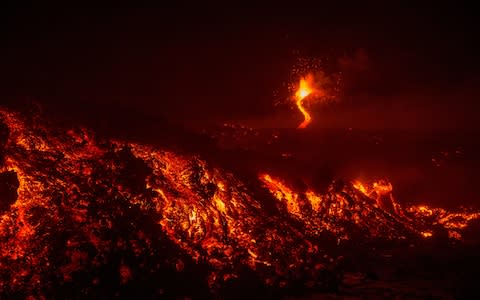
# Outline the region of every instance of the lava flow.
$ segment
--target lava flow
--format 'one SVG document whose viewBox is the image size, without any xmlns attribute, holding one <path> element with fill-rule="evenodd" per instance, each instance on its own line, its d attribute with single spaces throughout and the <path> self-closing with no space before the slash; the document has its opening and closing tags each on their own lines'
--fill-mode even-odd
<svg viewBox="0 0 480 300">
<path fill-rule="evenodd" d="M 195 155 L 180 154 L 148 145 L 101 138 L 83 128 L 55 129 L 6 110 L 0 110 L 0 190 L 2 194 L 0 209 L 0 294 L 2 298 L 34 297 L 53 298 L 59 295 L 66 298 L 111 298 L 127 291 L 141 297 L 213 294 L 234 282 L 245 282 L 256 279 L 261 285 L 282 289 L 300 281 L 304 287 L 321 288 L 327 286 L 336 272 L 334 250 L 328 241 L 335 240 L 334 247 L 340 243 L 356 240 L 412 241 L 437 234 L 435 224 L 440 224 L 451 237 L 458 239 L 470 220 L 479 217 L 478 213 L 465 211 L 453 213 L 424 206 L 404 208 L 393 198 L 391 184 L 384 180 L 369 184 L 359 182 L 351 183 L 333 182 L 324 194 L 309 188 L 304 191 L 296 191 L 287 181 L 270 174 L 263 174 L 247 183 L 229 172 L 212 166 Z"/>
<path fill-rule="evenodd" d="M 321 194 L 317 193 L 311 189 L 301 192 L 295 191 L 287 186 L 281 179 L 274 178 L 268 174 L 261 174 L 260 178 L 274 197 L 278 200 L 279 208 L 303 223 L 306 233 L 314 235 L 327 232 L 331 233 L 339 240 L 349 240 L 359 234 L 364 237 L 394 240 L 411 239 L 415 236 L 431 237 L 433 224 L 441 224 L 451 239 L 461 239 L 461 231 L 466 228 L 469 221 L 480 217 L 480 213 L 466 210 L 459 212 L 452 213 L 440 208 L 431 209 L 426 206 L 412 206 L 405 209 L 395 200 L 392 193 L 393 187 L 387 180 L 380 180 L 367 185 L 358 181 L 351 183 L 333 182 L 325 193 Z"/>
</svg>

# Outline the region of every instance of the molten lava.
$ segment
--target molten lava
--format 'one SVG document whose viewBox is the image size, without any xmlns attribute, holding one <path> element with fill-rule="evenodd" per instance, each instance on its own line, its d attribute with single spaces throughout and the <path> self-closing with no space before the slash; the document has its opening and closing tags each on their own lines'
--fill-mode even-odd
<svg viewBox="0 0 480 300">
<path fill-rule="evenodd" d="M 295 94 L 296 104 L 298 108 L 304 117 L 304 121 L 297 127 L 302 129 L 307 127 L 311 122 L 312 118 L 308 111 L 307 111 L 303 105 L 304 100 L 314 92 L 313 85 L 313 74 L 308 74 L 305 78 L 301 78 L 298 89 Z"/>
<path fill-rule="evenodd" d="M 394 199 L 392 192 L 393 188 L 391 183 L 385 180 L 380 180 L 367 184 L 357 181 L 345 184 L 332 183 L 325 194 L 319 194 L 310 189 L 303 193 L 295 191 L 282 181 L 267 174 L 261 174 L 259 178 L 265 185 L 272 195 L 278 200 L 279 208 L 304 223 L 306 232 L 315 235 L 324 232 L 331 233 L 340 240 L 347 240 L 352 238 L 352 234 L 362 232 L 369 238 L 396 239 L 403 239 L 418 236 L 427 238 L 433 235 L 431 228 L 436 224 L 442 225 L 452 239 L 461 239 L 461 231 L 467 227 L 470 221 L 480 217 L 480 213 L 466 210 L 459 212 L 449 212 L 440 208 L 430 208 L 426 206 L 412 206 L 405 209 Z"/>
<path fill-rule="evenodd" d="M 205 282 L 210 290 L 217 290 L 225 283 L 239 277 L 245 269 L 255 272 L 264 285 L 280 287 L 288 286 L 290 273 L 300 274 L 317 282 L 317 286 L 324 284 L 310 265 L 329 265 L 331 257 L 327 255 L 318 256 L 318 245 L 280 215 L 267 213 L 264 202 L 269 200 L 255 194 L 232 174 L 212 167 L 198 157 L 178 154 L 146 145 L 112 140 L 99 139 L 84 129 L 58 130 L 30 121 L 26 121 L 16 113 L 0 110 L 0 125 L 4 124 L 8 131 L 0 140 L 0 175 L 12 174 L 19 180 L 16 186 L 8 182 L 0 182 L 7 187 L 14 186 L 17 192 L 10 199 L 0 199 L 7 209 L 0 210 L 0 298 L 25 298 L 32 296 L 50 298 L 60 290 L 73 297 L 94 298 L 114 284 L 119 287 L 134 282 L 156 282 L 152 288 L 174 293 L 175 283 L 184 280 L 183 285 L 192 285 L 191 276 L 195 276 L 199 282 Z M 187 290 L 176 290 L 181 294 Z"/>
<path fill-rule="evenodd" d="M 81 127 L 69 130 L 53 129 L 34 120 L 26 120 L 16 113 L 0 109 L 0 184 L 3 192 L 14 189 L 15 193 L 2 193 L 0 216 L 0 298 L 54 298 L 60 290 L 66 298 L 114 298 L 115 293 L 104 295 L 114 286 L 127 291 L 133 282 L 142 287 L 172 295 L 186 292 L 183 287 L 174 290 L 176 281 L 191 286 L 194 278 L 214 292 L 235 279 L 257 278 L 266 286 L 284 288 L 300 277 L 310 287 L 323 287 L 328 274 L 334 272 L 335 258 L 325 241 L 335 239 L 339 243 L 349 240 L 413 240 L 435 235 L 434 225 L 440 224 L 452 237 L 458 239 L 471 220 L 480 217 L 480 213 L 463 211 L 452 213 L 442 209 L 423 206 L 404 209 L 392 198 L 392 184 L 385 180 L 372 183 L 351 183 L 333 182 L 324 194 L 311 189 L 297 191 L 285 180 L 270 174 L 260 174 L 259 181 L 252 179 L 254 187 L 222 169 L 213 167 L 196 156 L 181 154 L 147 145 L 99 138 Z M 308 89 L 298 94 L 304 96 L 312 91 Z"/>
</svg>

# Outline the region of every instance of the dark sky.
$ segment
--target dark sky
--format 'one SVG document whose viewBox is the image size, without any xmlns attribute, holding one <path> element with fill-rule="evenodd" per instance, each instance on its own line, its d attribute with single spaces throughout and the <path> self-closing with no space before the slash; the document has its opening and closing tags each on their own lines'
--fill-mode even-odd
<svg viewBox="0 0 480 300">
<path fill-rule="evenodd" d="M 340 103 L 327 107 L 315 107 L 314 111 L 323 118 L 315 126 L 396 127 L 476 127 L 479 107 L 479 48 L 476 24 L 477 11 L 463 4 L 440 5 L 434 2 L 424 4 L 420 7 L 391 5 L 357 4 L 353 6 L 346 1 L 334 4 L 292 2 L 287 5 L 278 6 L 244 7 L 176 4 L 168 7 L 136 7 L 70 8 L 55 6 L 48 7 L 39 2 L 36 6 L 14 6 L 2 8 L 0 63 L 1 69 L 1 101 L 12 103 L 26 100 L 35 100 L 66 115 L 80 114 L 84 117 L 114 119 L 119 110 L 136 115 L 146 115 L 182 122 L 189 121 L 267 120 L 264 126 L 288 126 L 298 121 L 298 113 L 285 107 L 275 107 L 273 91 L 279 91 L 281 97 L 288 97 L 281 85 L 289 80 L 289 70 L 299 56 L 319 57 L 326 60 L 331 71 L 343 71 L 345 78 L 344 92 Z M 342 59 L 351 63 L 343 66 L 337 62 Z M 365 59 L 359 62 L 358 53 L 363 53 Z"/>
</svg>

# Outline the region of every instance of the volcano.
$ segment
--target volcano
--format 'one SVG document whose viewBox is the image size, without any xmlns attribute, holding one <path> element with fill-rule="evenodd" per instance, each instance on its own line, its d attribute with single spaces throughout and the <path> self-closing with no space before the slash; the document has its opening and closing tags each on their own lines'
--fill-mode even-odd
<svg viewBox="0 0 480 300">
<path fill-rule="evenodd" d="M 0 296 L 7 298 L 126 298 L 136 295 L 143 298 L 182 297 L 202 298 L 255 296 L 260 297 L 279 297 L 299 291 L 337 291 L 344 281 L 353 276 L 344 269 L 359 254 L 380 256 L 378 249 L 411 249 L 434 241 L 439 248 L 462 244 L 462 235 L 472 221 L 480 216 L 478 212 L 466 209 L 454 212 L 424 205 L 405 205 L 395 199 L 392 184 L 386 180 L 367 182 L 334 179 L 322 190 L 292 182 L 280 174 L 273 174 L 259 168 L 254 176 L 233 173 L 231 169 L 214 162 L 210 163 L 199 155 L 141 143 L 104 137 L 82 127 L 62 128 L 38 116 L 26 115 L 3 108 L 0 113 L 1 124 L 0 223 Z"/>
</svg>

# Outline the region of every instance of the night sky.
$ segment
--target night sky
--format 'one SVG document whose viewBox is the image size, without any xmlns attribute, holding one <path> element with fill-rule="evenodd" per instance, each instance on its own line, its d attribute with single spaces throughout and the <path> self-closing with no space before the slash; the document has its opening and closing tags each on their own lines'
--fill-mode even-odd
<svg viewBox="0 0 480 300">
<path fill-rule="evenodd" d="M 344 84 L 341 100 L 335 105 L 313 108 L 319 120 L 312 127 L 419 128 L 479 128 L 477 122 L 479 107 L 479 48 L 476 21 L 477 12 L 471 7 L 459 4 L 443 5 L 433 2 L 416 7 L 412 6 L 361 4 L 352 5 L 343 0 L 337 4 L 312 4 L 292 1 L 289 5 L 250 7 L 175 4 L 167 7 L 105 7 L 99 8 L 47 6 L 43 4 L 5 7 L 1 8 L 1 102 L 10 105 L 35 101 L 67 118 L 94 119 L 113 125 L 147 117 L 174 123 L 243 122 L 269 127 L 293 127 L 300 118 L 297 112 L 286 105 L 274 106 L 275 101 L 289 97 L 284 85 L 290 81 L 290 70 L 298 57 L 313 57 L 322 59 L 328 72 L 343 72 Z"/>
</svg>

